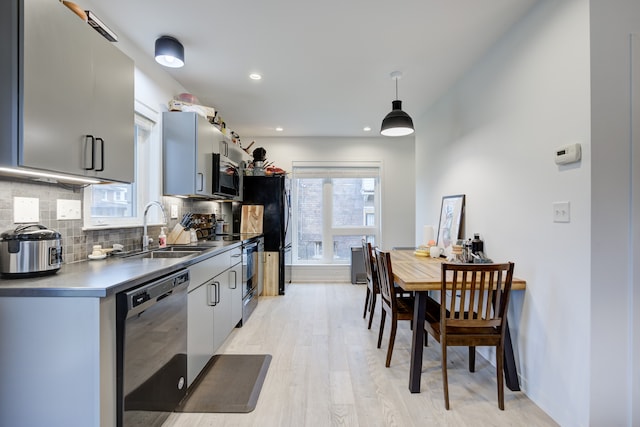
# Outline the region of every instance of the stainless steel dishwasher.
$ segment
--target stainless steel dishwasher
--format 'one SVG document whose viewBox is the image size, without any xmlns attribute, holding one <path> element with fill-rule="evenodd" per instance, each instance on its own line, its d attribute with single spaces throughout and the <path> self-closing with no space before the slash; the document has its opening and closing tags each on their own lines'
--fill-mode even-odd
<svg viewBox="0 0 640 427">
<path fill-rule="evenodd" d="M 187 289 L 189 281 L 189 270 L 180 271 L 147 283 L 128 291 L 117 294 L 116 299 L 117 375 L 117 427 L 140 426 L 161 426 L 186 394 L 187 350 Z"/>
</svg>

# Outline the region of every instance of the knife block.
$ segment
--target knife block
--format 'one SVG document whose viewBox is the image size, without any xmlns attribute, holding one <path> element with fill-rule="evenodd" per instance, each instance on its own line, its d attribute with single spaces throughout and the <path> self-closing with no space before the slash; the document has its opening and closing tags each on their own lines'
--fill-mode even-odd
<svg viewBox="0 0 640 427">
<path fill-rule="evenodd" d="M 167 244 L 190 244 L 190 233 L 189 229 L 185 230 L 183 226 L 177 223 L 176 225 L 167 237 Z"/>
</svg>

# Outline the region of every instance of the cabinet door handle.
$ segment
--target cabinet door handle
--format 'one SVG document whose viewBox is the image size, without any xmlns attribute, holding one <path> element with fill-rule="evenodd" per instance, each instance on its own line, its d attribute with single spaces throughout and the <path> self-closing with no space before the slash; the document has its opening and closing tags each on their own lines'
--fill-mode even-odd
<svg viewBox="0 0 640 427">
<path fill-rule="evenodd" d="M 85 138 L 85 166 L 86 164 L 86 158 L 87 144 L 90 140 L 90 142 L 91 162 L 89 167 L 84 167 L 84 170 L 93 170 L 95 166 L 95 137 L 92 135 L 86 135 Z"/>
<path fill-rule="evenodd" d="M 213 282 L 207 285 L 207 304 L 210 306 L 216 306 L 219 301 L 219 293 L 218 288 L 219 282 Z"/>
<path fill-rule="evenodd" d="M 95 170 L 99 172 L 101 171 L 104 171 L 104 142 L 103 138 L 99 137 L 98 136 L 95 140 L 100 142 L 100 149 L 101 167 L 98 169 Z"/>
<path fill-rule="evenodd" d="M 232 289 L 236 289 L 237 287 L 237 272 L 234 270 L 230 270 L 230 276 L 232 275 L 233 275 L 233 279 L 231 281 L 231 277 L 230 277 L 230 281 L 233 283 L 233 287 L 229 287 Z"/>
<path fill-rule="evenodd" d="M 199 191 L 204 191 L 204 175 L 201 173 L 197 173 L 197 175 L 199 182 L 199 188 L 196 190 Z"/>
<path fill-rule="evenodd" d="M 216 284 L 216 306 L 219 302 L 220 304 L 220 284 L 219 282 L 215 282 Z"/>
<path fill-rule="evenodd" d="M 212 287 L 215 285 L 211 284 L 207 284 L 206 286 L 207 300 L 207 305 L 209 306 L 213 306 L 215 305 L 215 301 L 213 301 L 212 296 Z"/>
</svg>

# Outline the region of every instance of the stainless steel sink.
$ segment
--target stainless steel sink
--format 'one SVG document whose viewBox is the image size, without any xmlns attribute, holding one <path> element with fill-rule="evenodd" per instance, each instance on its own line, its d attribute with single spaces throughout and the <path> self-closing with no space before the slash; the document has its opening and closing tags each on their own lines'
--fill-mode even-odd
<svg viewBox="0 0 640 427">
<path fill-rule="evenodd" d="M 195 251 L 173 251 L 155 250 L 157 251 L 152 251 L 144 253 L 137 255 L 133 255 L 132 258 L 152 259 L 171 258 L 180 258 L 193 255 Z"/>
<path fill-rule="evenodd" d="M 188 246 L 173 246 L 169 247 L 155 250 L 154 252 L 200 252 L 205 250 L 209 248 L 206 247 Z"/>
<path fill-rule="evenodd" d="M 123 258 L 144 259 L 179 258 L 190 256 L 208 249 L 210 247 L 184 246 L 171 246 L 169 247 L 141 252 L 132 252 L 115 255 Z"/>
</svg>

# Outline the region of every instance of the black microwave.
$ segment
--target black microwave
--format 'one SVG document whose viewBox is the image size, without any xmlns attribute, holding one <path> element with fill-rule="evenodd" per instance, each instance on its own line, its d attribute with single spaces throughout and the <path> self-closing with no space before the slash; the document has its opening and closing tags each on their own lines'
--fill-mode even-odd
<svg viewBox="0 0 640 427">
<path fill-rule="evenodd" d="M 237 199 L 240 197 L 241 186 L 240 173 L 241 175 L 240 165 L 229 158 L 218 153 L 213 153 L 213 191 L 214 195 L 226 198 Z"/>
</svg>

